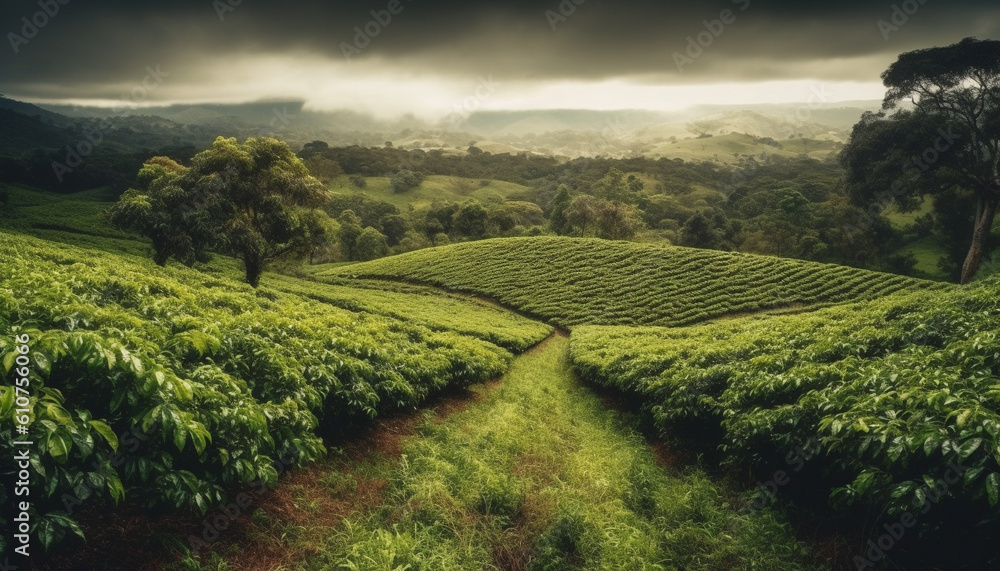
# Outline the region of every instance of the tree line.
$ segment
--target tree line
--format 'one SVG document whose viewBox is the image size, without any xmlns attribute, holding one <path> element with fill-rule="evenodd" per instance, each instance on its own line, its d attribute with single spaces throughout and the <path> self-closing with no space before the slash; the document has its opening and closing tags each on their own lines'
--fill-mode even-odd
<svg viewBox="0 0 1000 571">
<path fill-rule="evenodd" d="M 622 240 L 667 241 L 686 246 L 778 255 L 915 275 L 915 257 L 900 250 L 908 240 L 932 235 L 946 250 L 939 266 L 958 281 L 969 282 L 997 239 L 991 232 L 1000 197 L 1000 42 L 969 39 L 952 46 L 905 53 L 882 76 L 888 89 L 883 112 L 862 116 L 842 154 L 831 162 L 771 155 L 739 156 L 737 166 L 674 159 L 586 157 L 566 161 L 527 153 L 493 154 L 471 146 L 466 153 L 385 147 L 331 147 L 323 141 L 308 142 L 297 154 L 274 139 L 250 138 L 242 146 L 233 139 L 218 139 L 211 149 L 195 156 L 188 166 L 164 157 L 145 161 L 135 183 L 112 212 L 112 221 L 150 237 L 159 263 L 171 257 L 192 264 L 213 249 L 241 258 L 254 285 L 267 262 L 288 254 L 307 255 L 312 262 L 364 260 L 460 240 L 548 233 Z M 442 201 L 405 211 L 363 195 L 366 177 L 389 176 L 393 192 L 406 194 L 432 175 L 513 182 L 526 189 L 495 201 Z M 930 199 L 934 209 L 901 231 L 893 228 L 883 212 L 890 204 L 904 212 L 919 207 Z M 345 174 L 360 192 L 329 196 L 324 184 Z M 915 101 L 911 109 L 895 109 L 907 97 Z"/>
</svg>

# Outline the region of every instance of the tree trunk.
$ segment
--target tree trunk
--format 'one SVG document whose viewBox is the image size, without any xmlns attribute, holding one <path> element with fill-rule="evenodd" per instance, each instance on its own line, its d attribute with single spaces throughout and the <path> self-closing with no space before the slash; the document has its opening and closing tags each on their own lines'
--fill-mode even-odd
<svg viewBox="0 0 1000 571">
<path fill-rule="evenodd" d="M 153 258 L 155 263 L 159 266 L 164 267 L 166 264 L 170 256 L 169 251 L 164 247 L 162 248 L 155 248 L 154 256 Z"/>
<path fill-rule="evenodd" d="M 247 282 L 254 288 L 258 287 L 262 270 L 263 261 L 253 254 L 244 254 L 244 261 L 246 277 Z"/>
<path fill-rule="evenodd" d="M 960 284 L 967 284 L 973 279 L 979 267 L 992 229 L 1000 198 L 995 195 L 989 194 L 985 196 L 981 195 L 978 201 L 976 217 L 974 223 L 974 231 L 971 245 L 962 269 Z"/>
</svg>

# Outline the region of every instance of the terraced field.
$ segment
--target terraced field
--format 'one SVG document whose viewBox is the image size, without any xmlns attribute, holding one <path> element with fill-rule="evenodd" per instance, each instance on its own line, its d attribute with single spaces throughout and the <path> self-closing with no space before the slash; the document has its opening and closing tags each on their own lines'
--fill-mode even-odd
<svg viewBox="0 0 1000 571">
<path fill-rule="evenodd" d="M 413 282 L 482 295 L 532 315 L 567 327 L 583 324 L 679 326 L 733 314 L 784 308 L 812 307 L 875 298 L 895 292 L 949 288 L 943 284 L 841 266 L 770 257 L 655 245 L 585 239 L 541 237 L 496 239 L 418 251 L 391 258 L 316 271 L 316 278 L 336 281 L 345 278 L 367 278 Z"/>
<path fill-rule="evenodd" d="M 487 341 L 515 352 L 520 352 L 532 346 L 551 331 L 551 327 L 528 319 L 484 302 L 477 302 L 465 296 L 449 295 L 439 290 L 414 286 L 402 286 L 387 290 L 387 284 L 358 282 L 352 287 L 311 282 L 275 274 L 266 277 L 263 283 L 267 286 L 347 310 L 382 316 L 427 328 L 434 331 L 448 331 Z"/>
</svg>

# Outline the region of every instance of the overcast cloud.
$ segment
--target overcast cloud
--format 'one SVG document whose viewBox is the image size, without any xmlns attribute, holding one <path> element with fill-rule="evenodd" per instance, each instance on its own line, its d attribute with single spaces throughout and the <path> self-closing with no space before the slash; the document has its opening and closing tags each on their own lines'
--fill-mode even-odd
<svg viewBox="0 0 1000 571">
<path fill-rule="evenodd" d="M 0 13 L 0 28 L 7 39 L 0 49 L 0 93 L 23 100 L 112 104 L 141 84 L 149 66 L 160 66 L 164 80 L 142 97 L 143 103 L 234 102 L 296 97 L 312 108 L 347 108 L 389 115 L 406 112 L 428 115 L 447 113 L 457 101 L 473 96 L 485 78 L 495 89 L 479 89 L 481 109 L 556 107 L 671 109 L 695 102 L 805 101 L 814 85 L 824 85 L 833 99 L 880 98 L 879 74 L 903 51 L 957 42 L 966 36 L 1000 39 L 1000 8 L 995 1 L 947 1 L 943 0 L 802 2 L 754 0 L 663 2 L 564 0 L 504 2 L 440 2 L 401 0 L 388 25 L 373 23 L 372 11 L 387 10 L 390 0 L 315 3 L 295 0 L 204 0 L 171 2 L 42 0 L 56 15 L 42 17 L 38 0 L 4 0 Z M 688 51 L 689 39 L 699 36 L 711 44 Z M 354 29 L 377 31 L 367 46 Z M 33 35 L 22 19 L 43 23 Z M 729 24 L 712 23 L 730 9 Z"/>
</svg>

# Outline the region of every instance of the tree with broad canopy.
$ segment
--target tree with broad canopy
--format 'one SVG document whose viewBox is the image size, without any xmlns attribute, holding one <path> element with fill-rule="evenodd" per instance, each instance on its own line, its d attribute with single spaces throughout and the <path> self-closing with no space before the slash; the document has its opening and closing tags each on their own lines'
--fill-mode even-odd
<svg viewBox="0 0 1000 571">
<path fill-rule="evenodd" d="M 973 279 L 986 252 L 1000 199 L 1000 41 L 967 38 L 956 44 L 903 53 L 881 76 L 888 90 L 880 113 L 866 113 L 855 127 L 840 159 L 846 170 L 846 186 L 854 204 L 866 207 L 895 203 L 905 210 L 916 209 L 924 196 L 958 192 L 974 195 L 975 212 L 969 212 L 968 250 L 960 271 L 960 283 L 967 283 Z M 913 109 L 900 109 L 900 103 L 909 98 Z"/>
</svg>

